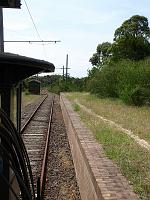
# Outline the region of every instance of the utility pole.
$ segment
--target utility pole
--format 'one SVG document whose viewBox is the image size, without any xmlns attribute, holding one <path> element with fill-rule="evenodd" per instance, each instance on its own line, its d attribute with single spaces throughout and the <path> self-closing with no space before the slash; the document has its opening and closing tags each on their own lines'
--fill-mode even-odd
<svg viewBox="0 0 150 200">
<path fill-rule="evenodd" d="M 64 77 L 65 73 L 64 68 L 64 64 L 63 67 L 63 80 L 64 82 Z"/>
<path fill-rule="evenodd" d="M 58 69 L 62 69 L 63 71 L 63 82 L 65 78 L 65 69 L 64 64 L 62 68 L 55 68 Z"/>
<path fill-rule="evenodd" d="M 3 10 L 4 9 L 0 8 L 0 52 L 4 52 L 4 40 L 3 27 Z"/>
<path fill-rule="evenodd" d="M 66 56 L 66 82 L 67 84 L 68 72 L 68 53 Z"/>
</svg>

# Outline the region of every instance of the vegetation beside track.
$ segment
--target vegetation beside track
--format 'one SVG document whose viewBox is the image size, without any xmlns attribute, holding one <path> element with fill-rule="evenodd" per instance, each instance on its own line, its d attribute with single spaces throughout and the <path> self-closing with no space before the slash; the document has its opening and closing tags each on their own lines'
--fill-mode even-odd
<svg viewBox="0 0 150 200">
<path fill-rule="evenodd" d="M 32 103 L 36 101 L 37 99 L 41 97 L 41 95 L 38 95 L 28 94 L 24 92 L 22 94 L 22 109 L 27 105 Z"/>
<path fill-rule="evenodd" d="M 142 139 L 147 140 L 150 144 L 150 122 L 149 124 L 150 118 L 150 107 L 148 106 L 137 107 L 133 106 L 129 106 L 125 105 L 122 101 L 114 98 L 99 98 L 94 95 L 92 95 L 88 93 L 67 93 L 67 97 L 72 100 L 76 100 L 80 103 L 89 108 L 94 112 L 99 115 L 104 117 L 115 122 L 123 127 L 132 131 Z"/>
<path fill-rule="evenodd" d="M 148 122 L 150 118 L 150 108 L 145 106 L 139 108 L 132 106 L 128 106 L 124 105 L 121 101 L 108 99 L 100 99 L 94 96 L 87 93 L 66 93 L 67 97 L 71 100 L 74 108 L 74 110 L 78 112 L 81 118 L 85 123 L 92 131 L 97 140 L 101 143 L 107 156 L 111 159 L 120 167 L 121 171 L 133 186 L 134 190 L 139 196 L 142 200 L 150 200 L 150 152 L 147 150 L 141 147 L 132 139 L 124 133 L 113 128 L 109 126 L 99 118 L 93 117 L 88 113 L 82 110 L 82 108 L 76 103 L 78 102 L 84 105 L 89 108 L 96 113 L 109 119 L 125 126 L 126 128 L 134 130 L 135 134 L 140 134 L 140 138 L 141 137 L 145 138 L 148 142 L 150 139 L 148 133 L 150 129 L 150 126 Z"/>
</svg>

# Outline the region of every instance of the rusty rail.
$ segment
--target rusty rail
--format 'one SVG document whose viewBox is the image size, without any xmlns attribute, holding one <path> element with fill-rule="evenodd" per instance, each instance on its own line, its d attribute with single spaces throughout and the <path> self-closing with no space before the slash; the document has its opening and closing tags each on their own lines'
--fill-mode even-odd
<svg viewBox="0 0 150 200">
<path fill-rule="evenodd" d="M 53 98 L 50 109 L 48 129 L 47 130 L 45 146 L 44 155 L 43 157 L 42 168 L 40 177 L 37 178 L 37 193 L 36 198 L 37 196 L 36 200 L 42 200 L 43 198 L 44 190 L 45 186 L 46 172 L 46 166 L 48 151 L 49 141 L 51 126 L 53 112 L 54 98 L 53 96 Z M 42 104 L 48 96 L 47 94 L 44 98 L 36 108 L 32 114 L 26 122 L 24 126 L 23 126 L 21 130 L 21 134 L 23 133 L 27 126 L 30 122 Z"/>
<path fill-rule="evenodd" d="M 36 108 L 32 114 L 26 122 L 21 129 L 20 133 L 22 134 L 24 131 L 26 127 L 34 116 L 39 108 L 48 96 L 48 93 L 42 100 L 38 106 Z"/>
<path fill-rule="evenodd" d="M 44 189 L 45 185 L 46 175 L 46 166 L 47 162 L 46 164 L 47 159 L 48 151 L 49 142 L 50 134 L 52 119 L 53 112 L 54 98 L 51 104 L 51 108 L 50 112 L 49 123 L 47 133 L 45 148 L 43 160 L 42 167 L 41 175 L 40 180 L 40 186 L 39 184 L 39 180 L 38 178 L 37 189 L 37 194 L 40 194 L 40 197 L 37 198 L 40 200 L 44 199 L 43 198 Z"/>
</svg>

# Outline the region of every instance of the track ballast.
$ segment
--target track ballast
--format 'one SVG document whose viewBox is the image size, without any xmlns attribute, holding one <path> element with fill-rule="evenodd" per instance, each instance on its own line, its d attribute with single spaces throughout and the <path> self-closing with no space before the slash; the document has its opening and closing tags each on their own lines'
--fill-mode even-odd
<svg viewBox="0 0 150 200">
<path fill-rule="evenodd" d="M 49 144 L 48 149 L 48 154 L 46 162 L 46 175 L 45 190 L 41 193 L 44 194 L 43 199 L 48 200 L 80 200 L 80 196 L 79 191 L 76 180 L 74 168 L 71 153 L 63 119 L 59 102 L 59 96 L 55 95 L 54 102 L 52 121 L 51 127 Z M 39 177 L 41 177 L 42 165 L 45 148 L 46 138 L 48 128 L 50 111 L 52 99 L 54 95 L 50 94 L 48 96 L 36 113 L 35 115 L 25 129 L 22 136 L 28 153 L 32 169 L 35 187 L 36 189 L 37 179 Z M 23 115 L 23 121 L 28 118 L 29 118 L 29 114 L 25 113 L 31 113 L 31 110 L 34 110 L 37 105 L 33 104 L 34 105 L 27 106 Z M 42 101 L 39 100 L 37 104 Z"/>
</svg>

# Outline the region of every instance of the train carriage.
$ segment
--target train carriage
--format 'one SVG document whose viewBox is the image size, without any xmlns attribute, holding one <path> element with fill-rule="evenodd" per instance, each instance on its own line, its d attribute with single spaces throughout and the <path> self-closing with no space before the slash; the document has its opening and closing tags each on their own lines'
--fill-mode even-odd
<svg viewBox="0 0 150 200">
<path fill-rule="evenodd" d="M 11 200 L 18 199 L 18 194 L 20 194 L 20 199 L 26 200 L 35 198 L 35 193 L 34 188 L 31 188 L 32 179 L 31 170 L 29 164 L 28 159 L 25 148 L 20 136 L 19 137 L 21 122 L 21 81 L 31 76 L 41 72 L 53 72 L 55 68 L 53 64 L 45 61 L 31 58 L 9 53 L 0 53 L 0 122 L 0 184 L 0 199 Z"/>
</svg>

